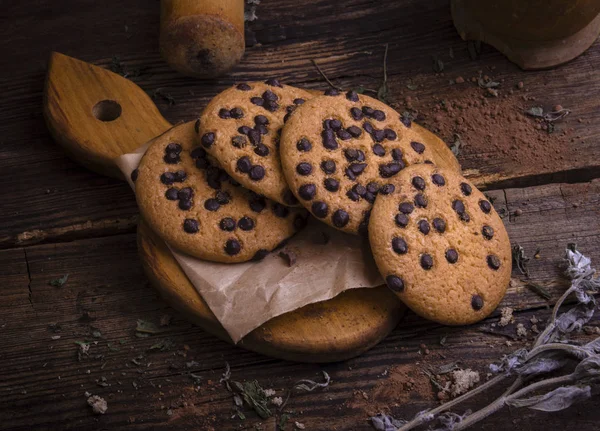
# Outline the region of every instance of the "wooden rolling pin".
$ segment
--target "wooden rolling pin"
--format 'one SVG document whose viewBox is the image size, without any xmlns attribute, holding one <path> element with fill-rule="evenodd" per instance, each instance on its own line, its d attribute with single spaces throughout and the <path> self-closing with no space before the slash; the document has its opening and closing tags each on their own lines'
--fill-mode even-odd
<svg viewBox="0 0 600 431">
<path fill-rule="evenodd" d="M 171 67 L 185 75 L 203 78 L 214 77 L 229 71 L 242 57 L 245 49 L 244 30 L 244 0 L 161 0 L 160 47 L 161 54 Z"/>
</svg>

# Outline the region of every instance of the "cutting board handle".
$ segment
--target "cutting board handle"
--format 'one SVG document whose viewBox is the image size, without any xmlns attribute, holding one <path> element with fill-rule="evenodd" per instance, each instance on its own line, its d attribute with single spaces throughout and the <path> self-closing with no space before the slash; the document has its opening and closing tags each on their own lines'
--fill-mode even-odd
<svg viewBox="0 0 600 431">
<path fill-rule="evenodd" d="M 121 172 L 114 163 L 114 159 L 123 154 L 131 152 L 171 127 L 170 123 L 164 119 L 151 99 L 142 89 L 132 82 L 110 71 L 53 51 L 50 58 L 44 93 L 43 110 L 48 129 L 56 142 L 61 145 L 69 156 L 82 165 L 98 173 L 116 178 L 123 179 Z"/>
</svg>

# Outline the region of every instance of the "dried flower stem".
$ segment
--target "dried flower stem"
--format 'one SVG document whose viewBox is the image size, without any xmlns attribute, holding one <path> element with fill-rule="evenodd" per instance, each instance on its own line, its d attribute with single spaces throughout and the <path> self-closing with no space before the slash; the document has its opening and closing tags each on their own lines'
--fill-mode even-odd
<svg viewBox="0 0 600 431">
<path fill-rule="evenodd" d="M 341 88 L 333 84 L 325 74 L 313 58 L 311 61 L 317 70 L 320 74 L 330 86 L 334 89 L 340 91 L 344 91 Z"/>
<path fill-rule="evenodd" d="M 486 407 L 470 415 L 463 421 L 455 427 L 454 431 L 458 431 L 464 429 L 501 409 L 505 404 L 508 399 L 513 399 L 533 391 L 565 382 L 572 381 L 573 375 L 567 375 L 541 381 L 528 386 L 514 393 L 512 393 L 523 385 L 524 381 L 523 377 L 518 376 L 511 386 L 496 400 Z M 552 312 L 552 316 L 545 330 L 538 337 L 533 348 L 527 356 L 525 361 L 529 360 L 545 351 L 554 350 L 563 350 L 575 354 L 579 353 L 588 356 L 587 352 L 576 346 L 561 344 L 557 343 L 545 344 L 549 335 L 553 332 L 556 326 L 555 324 L 559 309 L 567 298 L 576 290 L 579 284 L 576 280 L 571 287 L 565 291 L 563 295 L 556 302 Z"/>
<path fill-rule="evenodd" d="M 555 329 L 557 324 L 555 324 L 559 309 L 567 298 L 569 296 L 577 289 L 579 283 L 574 283 L 558 300 L 555 305 L 553 309 L 551 318 L 547 326 L 543 332 L 539 335 L 533 347 L 535 348 L 548 341 L 549 336 Z"/>
<path fill-rule="evenodd" d="M 543 380 L 530 385 L 510 395 L 503 395 L 485 408 L 478 411 L 468 416 L 454 427 L 453 431 L 459 431 L 467 428 L 499 410 L 505 406 L 507 401 L 513 399 L 517 399 L 527 394 L 538 390 L 556 386 L 567 383 L 573 382 L 575 378 L 573 374 L 566 375 L 554 378 Z"/>
<path fill-rule="evenodd" d="M 501 409 L 508 404 L 513 405 L 522 400 L 523 395 L 568 383 L 577 382 L 579 378 L 576 372 L 558 377 L 541 380 L 522 388 L 523 384 L 536 375 L 536 368 L 543 364 L 544 357 L 535 358 L 544 353 L 553 352 L 582 361 L 588 361 L 587 366 L 600 362 L 597 347 L 580 346 L 571 344 L 553 342 L 558 333 L 566 335 L 591 320 L 596 303 L 593 295 L 600 289 L 600 280 L 594 278 L 595 272 L 589 259 L 575 250 L 568 249 L 567 256 L 569 263 L 567 274 L 571 279 L 571 286 L 563 293 L 554 306 L 551 317 L 545 330 L 539 335 L 530 351 L 520 350 L 504 358 L 500 365 L 494 365 L 495 371 L 502 373 L 484 384 L 449 402 L 431 410 L 422 412 L 399 428 L 398 431 L 407 431 L 438 418 L 440 414 L 507 379 L 512 376 L 517 376 L 508 389 L 498 398 L 490 404 L 474 413 L 459 417 L 459 421 L 448 424 L 442 429 L 456 431 L 465 429 Z M 579 306 L 589 304 L 591 313 L 581 311 L 577 314 L 576 308 L 560 315 L 558 313 L 565 300 L 573 293 L 577 294 Z M 563 367 L 554 365 L 547 368 L 540 368 L 537 374 L 549 373 Z M 571 398 L 567 405 L 563 404 L 557 410 L 568 407 L 576 398 Z"/>
<path fill-rule="evenodd" d="M 460 404 L 470 398 L 483 392 L 499 383 L 507 378 L 507 376 L 503 374 L 495 377 L 483 384 L 462 395 L 435 408 L 426 412 L 422 415 L 418 416 L 398 429 L 398 431 L 408 431 L 424 423 L 428 422 L 427 417 L 435 416 L 450 409 L 456 405 Z"/>
</svg>

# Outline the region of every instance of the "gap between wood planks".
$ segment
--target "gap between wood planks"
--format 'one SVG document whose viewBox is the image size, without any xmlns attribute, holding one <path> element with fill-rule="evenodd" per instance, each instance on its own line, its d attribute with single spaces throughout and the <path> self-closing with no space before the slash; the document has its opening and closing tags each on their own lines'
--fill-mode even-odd
<svg viewBox="0 0 600 431">
<path fill-rule="evenodd" d="M 56 242 L 64 242 L 88 238 L 97 238 L 134 232 L 140 215 L 135 215 L 127 218 L 108 218 L 65 226 L 48 229 L 36 229 L 19 233 L 15 237 L 7 236 L 0 239 L 0 250 Z M 597 176 L 590 175 L 590 171 L 573 170 L 538 176 L 550 180 L 559 179 L 564 181 L 550 181 L 541 185 L 535 183 L 537 176 L 531 176 L 509 180 L 504 180 L 496 184 L 492 183 L 480 187 L 482 191 L 488 191 L 507 190 L 501 186 L 505 184 L 511 184 L 523 182 L 528 185 L 517 188 L 539 187 L 544 185 L 559 184 L 591 184 L 594 178 L 600 177 L 600 169 Z"/>
</svg>

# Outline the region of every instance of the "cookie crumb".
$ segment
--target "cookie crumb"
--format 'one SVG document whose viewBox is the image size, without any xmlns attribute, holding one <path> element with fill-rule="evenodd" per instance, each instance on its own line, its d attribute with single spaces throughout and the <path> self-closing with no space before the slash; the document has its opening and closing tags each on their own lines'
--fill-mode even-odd
<svg viewBox="0 0 600 431">
<path fill-rule="evenodd" d="M 106 400 L 96 395 L 92 395 L 94 396 L 90 396 L 87 400 L 88 405 L 91 407 L 94 414 L 105 414 L 108 408 Z"/>
<path fill-rule="evenodd" d="M 505 307 L 501 309 L 501 318 L 498 324 L 499 326 L 504 327 L 511 323 L 514 323 L 513 310 L 514 312 L 513 308 L 509 307 Z"/>
<path fill-rule="evenodd" d="M 518 337 L 526 337 L 528 333 L 527 329 L 525 327 L 522 323 L 518 323 L 516 329 L 516 333 Z"/>
<path fill-rule="evenodd" d="M 456 370 L 452 372 L 453 383 L 450 388 L 450 392 L 453 397 L 455 397 L 463 394 L 480 382 L 480 377 L 479 372 L 469 369 L 464 370 Z"/>
</svg>

